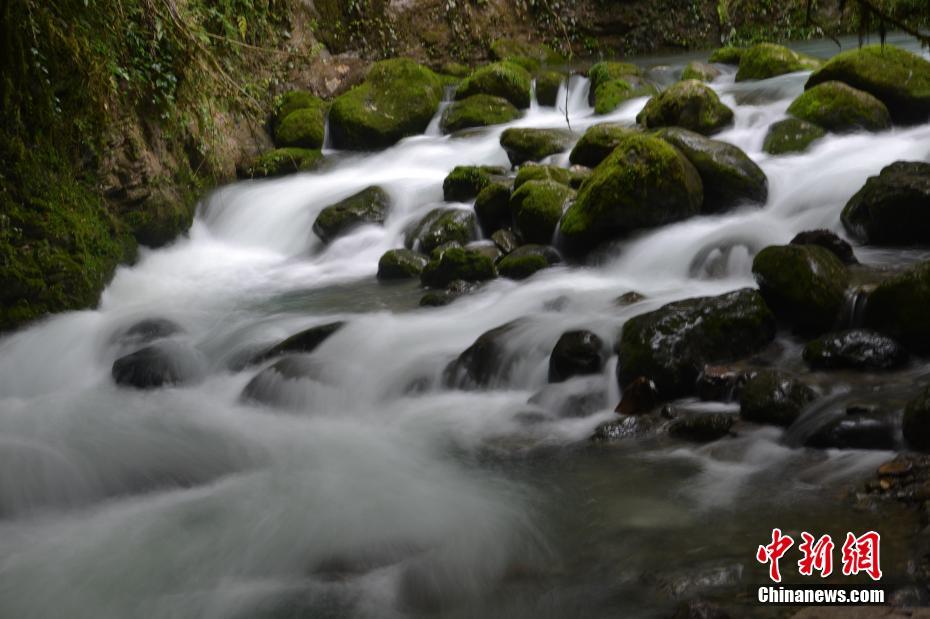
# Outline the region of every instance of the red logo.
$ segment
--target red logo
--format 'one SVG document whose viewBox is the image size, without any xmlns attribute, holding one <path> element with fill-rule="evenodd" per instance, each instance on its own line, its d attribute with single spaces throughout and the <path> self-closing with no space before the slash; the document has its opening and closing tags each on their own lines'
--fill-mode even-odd
<svg viewBox="0 0 930 619">
<path fill-rule="evenodd" d="M 842 547 L 842 574 L 848 576 L 863 572 L 877 582 L 882 576 L 880 565 L 880 534 L 874 531 L 870 531 L 858 537 L 849 531 Z M 811 576 L 815 571 L 819 572 L 821 577 L 828 577 L 833 571 L 833 553 L 835 546 L 830 535 L 823 535 L 819 539 L 806 531 L 801 533 L 802 542 L 797 546 L 803 557 L 797 561 L 799 572 L 802 576 Z M 782 533 L 781 529 L 775 527 L 772 531 L 772 538 L 770 544 L 758 546 L 755 560 L 764 565 L 769 563 L 769 576 L 773 582 L 782 582 L 779 561 L 794 544 L 793 538 Z"/>
</svg>

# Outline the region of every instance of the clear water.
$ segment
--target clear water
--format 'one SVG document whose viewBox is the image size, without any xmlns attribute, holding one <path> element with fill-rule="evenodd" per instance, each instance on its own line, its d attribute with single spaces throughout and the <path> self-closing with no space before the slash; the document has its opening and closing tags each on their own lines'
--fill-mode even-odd
<svg viewBox="0 0 930 619">
<path fill-rule="evenodd" d="M 735 125 L 717 137 L 742 147 L 769 175 L 768 204 L 670 225 L 615 245 L 583 267 L 556 267 L 521 283 L 499 280 L 445 308 L 419 309 L 416 285 L 380 285 L 373 279 L 380 254 L 402 244 L 404 229 L 442 202 L 442 179 L 455 164 L 507 165 L 498 137 L 507 126 L 563 127 L 564 111 L 535 105 L 518 122 L 448 138 L 433 129 L 380 153 L 341 155 L 324 171 L 221 187 L 204 199 L 189 235 L 119 270 L 96 310 L 60 314 L 0 340 L 0 618 L 398 617 L 437 612 L 458 617 L 662 616 L 677 600 L 702 595 L 738 602 L 764 577 L 752 556 L 774 527 L 835 534 L 878 527 L 885 536 L 885 573 L 904 580 L 907 514 L 852 512 L 842 491 L 860 484 L 890 453 L 789 448 L 776 428 L 746 428 L 735 438 L 700 447 L 654 437 L 596 446 L 586 440 L 598 424 L 611 419 L 618 394 L 609 367 L 597 384 L 609 406 L 584 418 L 561 418 L 527 401 L 546 384 L 548 354 L 562 331 L 585 326 L 611 342 L 626 318 L 676 299 L 719 293 L 750 285 L 753 253 L 807 228 L 826 227 L 841 233 L 839 210 L 868 177 L 896 159 L 930 160 L 930 125 L 827 138 L 803 155 L 771 158 L 760 151 L 764 135 L 804 86 L 804 72 L 749 84 L 735 84 L 730 69 L 712 85 L 736 112 Z M 141 318 L 165 317 L 184 327 L 176 339 L 200 350 L 204 377 L 194 385 L 145 392 L 117 388 L 109 377 L 113 359 L 128 352 L 113 336 Z M 319 378 L 291 384 L 291 405 L 278 408 L 243 402 L 239 393 L 260 368 L 228 370 L 233 359 L 310 326 L 338 319 L 349 323 L 312 354 L 323 366 Z M 526 316 L 507 343 L 512 373 L 484 392 L 442 388 L 441 369 L 486 330 Z M 321 208 L 374 183 L 387 189 L 395 203 L 384 227 L 365 227 L 323 248 L 309 229 Z M 598 121 L 632 122 L 646 100 L 633 100 L 607 117 L 596 117 L 586 103 L 587 81 L 577 77 L 567 86 L 571 127 L 579 132 Z M 892 265 L 921 256 L 860 248 L 862 261 Z M 691 56 L 640 59 L 644 65 L 678 72 Z M 647 301 L 621 309 L 612 300 L 631 289 L 646 295 Z M 856 377 L 838 377 L 826 387 L 842 394 L 859 388 Z M 904 384 L 927 374 L 927 368 L 912 368 L 897 378 Z M 781 355 L 796 360 L 799 343 L 785 339 Z M 824 56 L 836 51 L 831 42 L 803 49 Z"/>
</svg>

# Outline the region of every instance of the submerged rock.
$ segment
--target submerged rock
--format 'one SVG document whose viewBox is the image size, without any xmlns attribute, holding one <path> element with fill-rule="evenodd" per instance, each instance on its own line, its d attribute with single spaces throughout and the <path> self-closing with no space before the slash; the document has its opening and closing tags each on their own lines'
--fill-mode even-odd
<svg viewBox="0 0 930 619">
<path fill-rule="evenodd" d="M 851 87 L 841 82 L 829 81 L 819 84 L 807 90 L 794 100 L 787 110 L 788 114 L 819 126 L 829 131 L 840 133 L 858 130 L 879 131 L 889 128 L 891 124 L 889 112 L 883 103 L 868 93 Z"/>
<path fill-rule="evenodd" d="M 672 85 L 661 93 L 651 98 L 637 117 L 637 122 L 648 128 L 677 126 L 705 135 L 710 135 L 721 130 L 733 121 L 733 111 L 721 102 L 717 94 L 708 86 L 697 80 L 686 80 Z"/>
<path fill-rule="evenodd" d="M 163 340 L 150 345 L 115 360 L 111 369 L 111 376 L 116 384 L 141 389 L 148 389 L 189 383 L 201 378 L 205 370 L 205 362 L 201 354 L 193 347 L 170 340 Z"/>
<path fill-rule="evenodd" d="M 930 322 L 927 318 L 927 309 L 930 305 L 930 261 L 926 261 L 882 282 L 868 296 L 864 313 L 864 326 L 871 328 L 891 336 L 911 351 L 918 353 L 930 353 Z"/>
<path fill-rule="evenodd" d="M 807 344 L 803 352 L 803 358 L 814 369 L 825 369 L 887 370 L 899 367 L 907 362 L 908 354 L 895 340 L 873 331 L 862 329 L 852 329 L 823 336 Z"/>
<path fill-rule="evenodd" d="M 765 79 L 792 72 L 815 69 L 820 66 L 820 61 L 797 53 L 783 46 L 769 43 L 761 43 L 742 51 L 739 61 L 739 68 L 736 75 L 736 81 L 755 80 Z"/>
<path fill-rule="evenodd" d="M 549 383 L 562 382 L 573 376 L 600 373 L 605 359 L 605 347 L 603 341 L 595 334 L 586 330 L 576 330 L 563 333 L 557 342 L 550 356 L 548 376 Z"/>
<path fill-rule="evenodd" d="M 409 249 L 413 249 L 429 255 L 437 248 L 451 242 L 455 242 L 464 245 L 477 238 L 476 221 L 475 214 L 469 210 L 450 208 L 438 208 L 431 211 L 406 235 L 406 244 Z"/>
<path fill-rule="evenodd" d="M 603 377 L 596 375 L 591 376 L 578 376 L 563 382 L 551 383 L 546 386 L 529 398 L 528 403 L 539 407 L 559 418 L 577 418 L 586 417 L 596 412 L 607 409 L 608 404 Z"/>
<path fill-rule="evenodd" d="M 384 190 L 377 186 L 371 186 L 365 189 L 323 209 L 317 217 L 313 225 L 313 231 L 324 243 L 328 243 L 358 227 L 365 224 L 383 224 L 391 205 L 390 197 Z"/>
<path fill-rule="evenodd" d="M 743 388 L 740 397 L 740 413 L 743 418 L 751 422 L 788 426 L 796 420 L 805 406 L 815 400 L 817 395 L 813 389 L 789 375 L 773 370 L 764 370 L 749 379 Z"/>
<path fill-rule="evenodd" d="M 478 69 L 458 86 L 455 95 L 455 100 L 462 100 L 475 95 L 483 94 L 503 98 L 516 107 L 522 109 L 528 108 L 530 104 L 531 86 L 531 77 L 529 72 L 524 68 L 513 62 L 505 61 L 487 65 Z"/>
<path fill-rule="evenodd" d="M 689 80 L 693 79 L 705 82 L 710 82 L 719 77 L 721 73 L 719 69 L 709 64 L 698 61 L 690 61 L 681 74 L 681 80 Z"/>
<path fill-rule="evenodd" d="M 478 223 L 482 231 L 486 236 L 490 236 L 501 229 L 509 227 L 512 221 L 510 206 L 511 188 L 506 182 L 495 182 L 484 188 L 477 196 L 474 207 Z"/>
<path fill-rule="evenodd" d="M 443 288 L 456 280 L 471 282 L 487 281 L 497 276 L 492 260 L 479 252 L 458 248 L 451 248 L 441 253 L 437 258 L 433 258 L 424 268 L 421 274 L 421 283 L 425 286 L 433 288 Z"/>
<path fill-rule="evenodd" d="M 300 406 L 306 404 L 310 396 L 309 390 L 312 386 L 312 382 L 321 382 L 324 366 L 318 361 L 302 355 L 284 357 L 259 372 L 246 384 L 240 397 L 244 401 L 279 406 Z"/>
<path fill-rule="evenodd" d="M 593 168 L 600 164 L 620 143 L 622 138 L 632 132 L 636 132 L 636 129 L 613 123 L 602 123 L 594 125 L 587 129 L 571 151 L 569 158 L 571 163 Z"/>
<path fill-rule="evenodd" d="M 740 392 L 745 383 L 754 375 L 754 371 L 744 370 L 739 370 L 726 366 L 707 365 L 703 369 L 696 383 L 696 393 L 700 400 L 729 402 L 739 398 Z"/>
<path fill-rule="evenodd" d="M 776 155 L 791 153 L 797 153 L 805 151 L 812 143 L 826 135 L 826 130 L 812 123 L 796 118 L 788 118 L 772 124 L 764 140 L 763 151 L 769 154 Z"/>
<path fill-rule="evenodd" d="M 501 277 L 516 280 L 526 279 L 540 270 L 548 268 L 562 261 L 560 254 L 553 247 L 531 244 L 518 247 L 499 260 L 497 264 L 497 270 Z"/>
<path fill-rule="evenodd" d="M 497 178 L 503 176 L 506 172 L 503 168 L 491 166 L 466 165 L 454 167 L 443 181 L 443 192 L 445 200 L 451 202 L 464 202 L 473 199 L 485 188 L 492 184 Z"/>
<path fill-rule="evenodd" d="M 574 191 L 565 185 L 552 181 L 538 181 L 532 180 L 524 183 L 514 191 L 510 199 L 510 208 L 513 218 L 514 230 L 525 243 L 547 244 L 551 242 L 556 228 L 562 216 L 564 207 L 574 195 Z"/>
<path fill-rule="evenodd" d="M 123 345 L 134 345 L 139 346 L 183 332 L 183 328 L 173 321 L 163 318 L 148 318 L 139 321 L 116 333 L 112 339 Z"/>
<path fill-rule="evenodd" d="M 831 231 L 824 229 L 818 229 L 799 232 L 788 244 L 795 245 L 814 245 L 819 246 L 831 252 L 845 265 L 854 265 L 859 263 L 855 256 L 852 248 L 850 244 Z"/>
<path fill-rule="evenodd" d="M 656 310 L 632 318 L 624 325 L 617 346 L 619 356 L 618 367 L 619 385 L 626 385 L 636 377 L 643 376 L 655 382 L 662 397 L 668 399 L 692 393 L 699 374 L 707 364 L 736 360 L 757 352 L 773 340 L 775 333 L 775 319 L 757 290 L 742 289 L 721 296 L 693 298 L 668 304 Z"/>
<path fill-rule="evenodd" d="M 447 134 L 466 129 L 506 123 L 519 118 L 522 113 L 505 98 L 486 94 L 476 94 L 461 100 L 452 102 L 444 111 L 440 120 L 440 128 L 442 132 Z"/>
<path fill-rule="evenodd" d="M 519 325 L 521 321 L 512 321 L 484 333 L 452 362 L 445 368 L 445 379 L 448 385 L 462 387 L 486 387 L 494 380 L 504 380 L 512 362 L 505 343 L 515 328 Z"/>
<path fill-rule="evenodd" d="M 389 250 L 379 259 L 377 275 L 378 279 L 383 281 L 387 280 L 410 279 L 418 278 L 429 260 L 426 256 L 412 250 L 402 248 Z"/>
<path fill-rule="evenodd" d="M 454 280 L 448 284 L 444 290 L 431 290 L 425 293 L 421 298 L 419 304 L 422 307 L 439 307 L 448 305 L 460 297 L 470 294 L 480 287 L 480 283 L 461 280 Z"/>
<path fill-rule="evenodd" d="M 510 161 L 514 165 L 519 165 L 529 161 L 539 161 L 548 156 L 562 152 L 567 149 L 571 141 L 571 133 L 560 129 L 508 128 L 501 134 L 500 143 L 506 152 Z"/>
<path fill-rule="evenodd" d="M 672 421 L 668 429 L 669 434 L 674 437 L 697 442 L 710 442 L 728 435 L 735 421 L 735 415 L 724 413 L 695 413 L 681 416 Z"/>
<path fill-rule="evenodd" d="M 905 441 L 913 448 L 925 452 L 930 451 L 930 387 L 927 387 L 906 405 L 904 412 L 902 430 Z"/>
<path fill-rule="evenodd" d="M 864 243 L 887 245 L 906 245 L 915 244 L 930 245 L 930 163 L 899 161 L 883 168 L 879 175 L 869 177 L 864 185 L 848 202 L 842 212 L 841 219 L 844 226 L 851 236 Z"/>
<path fill-rule="evenodd" d="M 270 347 L 252 358 L 250 363 L 258 363 L 277 356 L 290 353 L 309 353 L 313 351 L 345 325 L 345 321 L 337 321 L 309 328 L 289 337 L 277 344 Z"/>
</svg>

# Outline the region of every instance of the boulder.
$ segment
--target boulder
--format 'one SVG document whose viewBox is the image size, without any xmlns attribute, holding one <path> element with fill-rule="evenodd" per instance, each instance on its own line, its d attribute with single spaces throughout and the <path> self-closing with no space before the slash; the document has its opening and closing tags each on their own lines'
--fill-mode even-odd
<svg viewBox="0 0 930 619">
<path fill-rule="evenodd" d="M 201 378 L 205 371 L 205 360 L 197 350 L 187 345 L 171 340 L 162 340 L 144 347 L 134 352 L 116 359 L 111 368 L 111 375 L 115 384 L 140 389 L 150 389 L 193 382 Z"/>
<path fill-rule="evenodd" d="M 788 118 L 772 124 L 769 129 L 763 144 L 763 151 L 769 154 L 776 155 L 803 152 L 815 141 L 825 136 L 826 132 L 823 128 L 798 118 Z"/>
<path fill-rule="evenodd" d="M 924 123 L 930 116 L 930 62 L 918 55 L 890 45 L 869 45 L 837 54 L 811 75 L 804 87 L 809 88 L 828 81 L 839 81 L 870 94 L 884 103 L 894 121 L 902 123 Z"/>
<path fill-rule="evenodd" d="M 513 57 L 521 57 L 533 60 L 538 64 L 559 64 L 565 62 L 565 58 L 559 53 L 547 45 L 509 38 L 500 38 L 493 41 L 489 47 L 491 54 L 495 59 L 502 60 Z"/>
<path fill-rule="evenodd" d="M 463 248 L 469 251 L 473 251 L 485 256 L 494 261 L 498 260 L 502 255 L 501 251 L 493 240 L 481 240 L 477 241 L 472 241 Z"/>
<path fill-rule="evenodd" d="M 465 202 L 475 198 L 481 190 L 488 186 L 499 177 L 507 173 L 500 167 L 468 165 L 466 166 L 456 166 L 446 177 L 443 182 L 444 200 L 452 202 Z"/>
<path fill-rule="evenodd" d="M 430 260 L 421 273 L 421 282 L 424 286 L 434 288 L 443 288 L 455 280 L 461 280 L 469 282 L 478 282 L 492 279 L 496 277 L 496 272 L 492 260 L 479 252 L 458 248 L 452 248 L 443 252 L 437 257 Z"/>
<path fill-rule="evenodd" d="M 704 135 L 716 133 L 733 122 L 733 111 L 722 103 L 716 93 L 709 87 L 697 80 L 686 80 L 674 84 L 661 93 L 651 98 L 637 117 L 637 122 L 648 128 L 671 126 L 683 127 Z"/>
<path fill-rule="evenodd" d="M 446 367 L 444 374 L 446 383 L 452 386 L 471 388 L 489 386 L 495 379 L 500 380 L 505 379 L 513 362 L 512 355 L 508 354 L 506 342 L 512 331 L 519 325 L 521 321 L 512 321 L 484 333 L 470 346 Z"/>
<path fill-rule="evenodd" d="M 587 129 L 571 151 L 569 159 L 572 164 L 577 164 L 593 168 L 600 164 L 619 144 L 623 137 L 637 130 L 622 125 L 610 123 L 602 123 L 594 125 Z"/>
<path fill-rule="evenodd" d="M 703 202 L 703 188 L 699 174 L 681 152 L 659 138 L 639 133 L 631 133 L 620 138 L 615 149 L 596 169 L 580 189 L 576 199 L 563 216 L 560 228 L 562 240 L 570 251 L 583 254 L 600 242 L 620 237 L 635 230 L 655 227 L 688 218 L 699 213 Z"/>
<path fill-rule="evenodd" d="M 739 65 L 742 56 L 746 48 L 731 46 L 726 46 L 717 49 L 709 56 L 709 62 L 731 65 Z"/>
<path fill-rule="evenodd" d="M 857 449 L 890 450 L 898 448 L 897 433 L 897 427 L 888 416 L 855 414 L 849 415 L 835 416 L 811 433 L 804 441 L 805 446 L 823 449 Z"/>
<path fill-rule="evenodd" d="M 476 282 L 469 282 L 462 280 L 454 280 L 448 284 L 444 290 L 431 290 L 425 293 L 421 298 L 419 304 L 422 307 L 438 307 L 448 305 L 457 299 L 473 292 L 479 288 L 480 284 Z"/>
<path fill-rule="evenodd" d="M 413 249 L 425 254 L 430 254 L 437 248 L 449 242 L 455 242 L 464 245 L 477 238 L 476 221 L 475 214 L 469 210 L 449 208 L 438 208 L 430 211 L 406 236 L 406 245 L 408 249 Z"/>
<path fill-rule="evenodd" d="M 717 401 L 728 402 L 738 399 L 740 391 L 754 372 L 747 370 L 742 370 L 724 365 L 706 365 L 697 380 L 696 391 L 698 398 L 704 401 Z"/>
<path fill-rule="evenodd" d="M 907 362 L 907 352 L 893 339 L 870 330 L 862 329 L 854 329 L 825 335 L 807 344 L 803 352 L 803 358 L 813 369 L 837 369 L 880 370 L 893 369 L 901 366 Z"/>
<path fill-rule="evenodd" d="M 530 104 L 531 88 L 531 76 L 528 71 L 514 62 L 506 61 L 489 64 L 478 69 L 470 76 L 461 82 L 456 91 L 455 100 L 462 100 L 475 95 L 482 94 L 496 96 L 506 100 L 516 107 L 521 109 L 528 108 Z"/>
<path fill-rule="evenodd" d="M 288 147 L 270 150 L 259 155 L 239 171 L 242 178 L 265 178 L 276 177 L 303 171 L 310 171 L 318 168 L 324 159 L 320 150 Z"/>
<path fill-rule="evenodd" d="M 772 370 L 767 370 L 759 372 L 747 381 L 741 392 L 740 399 L 740 414 L 742 418 L 752 422 L 788 426 L 796 420 L 805 406 L 815 400 L 817 396 L 816 392 L 807 385 L 784 373 Z"/>
<path fill-rule="evenodd" d="M 559 102 L 557 102 L 558 92 L 564 79 L 564 75 L 555 71 L 547 71 L 537 76 L 535 84 L 535 88 L 537 101 L 540 105 L 552 107 L 557 106 Z"/>
<path fill-rule="evenodd" d="M 574 376 L 600 373 L 606 357 L 604 342 L 595 334 L 586 330 L 575 330 L 563 333 L 557 342 L 550 356 L 548 378 L 550 383 L 562 382 Z"/>
<path fill-rule="evenodd" d="M 246 384 L 240 397 L 244 401 L 283 407 L 304 408 L 311 400 L 314 383 L 320 384 L 324 368 L 320 361 L 303 355 L 285 356 L 259 372 Z"/>
<path fill-rule="evenodd" d="M 557 250 L 552 247 L 530 244 L 518 247 L 499 260 L 497 264 L 497 270 L 501 277 L 516 280 L 526 279 L 538 271 L 560 263 L 562 259 Z"/>
<path fill-rule="evenodd" d="M 124 346 L 139 346 L 184 332 L 183 327 L 168 319 L 155 317 L 141 320 L 118 332 L 112 337 L 112 341 L 117 342 Z"/>
<path fill-rule="evenodd" d="M 657 135 L 680 150 L 699 173 L 704 189 L 703 212 L 708 213 L 720 212 L 741 204 L 749 203 L 764 204 L 768 195 L 768 182 L 765 174 L 741 149 L 728 143 L 707 138 L 697 133 L 676 127 L 659 130 Z"/>
<path fill-rule="evenodd" d="M 683 415 L 673 420 L 668 427 L 668 431 L 671 437 L 702 443 L 711 442 L 727 436 L 735 421 L 735 415 L 724 413 L 697 413 Z"/>
<path fill-rule="evenodd" d="M 904 411 L 902 429 L 904 440 L 913 448 L 925 452 L 930 451 L 930 387 L 927 387 L 907 404 Z"/>
<path fill-rule="evenodd" d="M 389 250 L 379 259 L 377 277 L 380 280 L 417 279 L 428 262 L 428 258 L 418 252 L 404 248 Z"/>
<path fill-rule="evenodd" d="M 617 346 L 619 356 L 618 367 L 619 385 L 626 385 L 635 378 L 642 376 L 654 381 L 662 397 L 668 399 L 692 393 L 698 377 L 705 365 L 736 360 L 757 352 L 773 340 L 775 333 L 775 319 L 758 292 L 751 289 L 741 289 L 721 296 L 693 298 L 668 304 L 658 309 L 632 318 L 624 325 Z"/>
<path fill-rule="evenodd" d="M 442 132 L 447 134 L 465 129 L 507 123 L 520 117 L 521 113 L 517 108 L 506 99 L 497 96 L 484 94 L 476 94 L 460 100 L 452 102 L 443 112 L 440 121 L 440 128 Z"/>
<path fill-rule="evenodd" d="M 271 121 L 272 128 L 275 129 L 280 125 L 281 121 L 293 112 L 300 109 L 314 109 L 319 108 L 325 110 L 326 105 L 324 101 L 317 96 L 308 91 L 298 90 L 294 90 L 281 94 L 275 99 Z"/>
<path fill-rule="evenodd" d="M 681 74 L 681 80 L 689 80 L 693 79 L 705 82 L 710 82 L 719 77 L 721 73 L 719 69 L 709 64 L 698 61 L 690 61 Z"/>
<path fill-rule="evenodd" d="M 863 187 L 848 201 L 841 214 L 842 223 L 851 236 L 862 243 L 885 245 L 930 245 L 930 163 L 899 161 L 883 168 L 878 176 L 869 177 Z"/>
<path fill-rule="evenodd" d="M 569 169 L 553 165 L 528 163 L 520 167 L 513 183 L 513 187 L 514 191 L 518 190 L 522 185 L 528 181 L 552 181 L 567 186 L 571 185 L 573 178 L 573 174 Z"/>
<path fill-rule="evenodd" d="M 783 46 L 769 43 L 761 43 L 742 51 L 739 61 L 739 66 L 736 76 L 736 81 L 755 80 L 765 79 L 793 72 L 817 69 L 820 65 L 820 61 L 797 53 Z"/>
<path fill-rule="evenodd" d="M 514 165 L 519 165 L 529 161 L 538 161 L 548 156 L 562 152 L 567 149 L 571 141 L 571 133 L 565 130 L 557 129 L 515 128 L 508 128 L 501 134 L 500 143 L 506 152 L 510 161 Z"/>
<path fill-rule="evenodd" d="M 898 275 L 889 278 L 880 283 L 869 295 L 866 302 L 864 314 L 864 326 L 886 334 L 894 338 L 909 350 L 921 354 L 930 352 L 930 323 L 927 319 L 927 309 L 930 305 L 930 261 L 925 261 Z"/>
<path fill-rule="evenodd" d="M 753 260 L 752 270 L 766 303 L 779 318 L 791 324 L 801 332 L 819 333 L 830 329 L 837 320 L 845 303 L 849 277 L 846 267 L 829 251 L 821 247 L 812 245 L 767 246 Z"/>
<path fill-rule="evenodd" d="M 859 263 L 850 244 L 831 231 L 824 229 L 817 229 L 815 230 L 803 231 L 797 234 L 790 242 L 791 245 L 816 245 L 824 248 L 831 252 L 845 265 L 854 265 Z"/>
<path fill-rule="evenodd" d="M 250 363 L 255 364 L 282 355 L 292 353 L 311 353 L 346 324 L 343 320 L 312 327 L 293 335 L 252 357 Z"/>
<path fill-rule="evenodd" d="M 839 81 L 828 81 L 819 84 L 807 90 L 795 99 L 788 108 L 787 113 L 795 117 L 817 125 L 829 131 L 839 133 L 859 130 L 880 131 L 891 127 L 890 113 L 882 102 L 868 93 L 851 87 Z"/>
<path fill-rule="evenodd" d="M 647 413 L 657 406 L 661 399 L 658 388 L 653 380 L 643 376 L 638 376 L 622 388 L 621 400 L 614 411 L 622 415 L 637 415 Z"/>
<path fill-rule="evenodd" d="M 390 198 L 384 190 L 377 186 L 371 186 L 365 189 L 323 209 L 317 217 L 313 225 L 313 231 L 324 243 L 328 243 L 357 227 L 366 224 L 382 225 L 391 206 Z"/>
<path fill-rule="evenodd" d="M 594 105 L 595 113 L 601 115 L 608 114 L 614 111 L 623 103 L 634 98 L 647 97 L 657 94 L 657 89 L 650 84 L 642 83 L 638 80 L 629 81 L 625 79 L 613 79 L 602 83 L 597 86 L 594 92 L 595 101 Z"/>
<path fill-rule="evenodd" d="M 319 149 L 323 147 L 326 113 L 326 104 L 319 98 L 305 100 L 302 106 L 292 110 L 275 123 L 274 135 L 276 147 L 295 147 L 309 149 Z M 285 109 L 291 109 L 290 105 Z"/>
<path fill-rule="evenodd" d="M 565 205 L 574 195 L 574 191 L 565 185 L 549 180 L 534 180 L 523 183 L 510 197 L 510 205 L 515 231 L 522 240 L 527 243 L 547 244 L 551 242 Z"/>
<path fill-rule="evenodd" d="M 441 79 L 427 68 L 405 57 L 376 62 L 369 71 L 364 82 L 336 98 L 333 102 L 329 116 L 331 137 L 334 147 L 353 150 L 370 150 L 388 147 L 404 137 L 421 133 L 427 128 L 441 101 L 443 88 Z"/>
<path fill-rule="evenodd" d="M 603 61 L 592 65 L 588 71 L 588 77 L 590 82 L 589 91 L 589 104 L 596 107 L 597 103 L 597 94 L 598 88 L 610 82 L 619 80 L 631 85 L 640 85 L 642 72 L 637 66 L 630 63 L 611 61 Z"/>
<path fill-rule="evenodd" d="M 482 231 L 487 237 L 502 229 L 511 225 L 511 213 L 510 209 L 511 187 L 505 182 L 494 182 L 483 189 L 477 196 L 474 207 L 478 223 Z"/>
</svg>

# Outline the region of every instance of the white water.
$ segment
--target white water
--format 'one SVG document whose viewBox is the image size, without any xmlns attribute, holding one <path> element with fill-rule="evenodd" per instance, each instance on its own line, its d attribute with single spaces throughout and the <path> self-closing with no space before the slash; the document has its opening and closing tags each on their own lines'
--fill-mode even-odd
<svg viewBox="0 0 930 619">
<path fill-rule="evenodd" d="M 804 155 L 772 158 L 761 152 L 763 136 L 803 87 L 805 73 L 737 86 L 729 72 L 712 84 L 737 114 L 734 126 L 715 137 L 739 145 L 769 175 L 769 203 L 667 226 L 621 243 L 584 267 L 549 269 L 522 283 L 499 280 L 445 308 L 416 309 L 417 290 L 373 283 L 378 257 L 402 243 L 404 230 L 442 201 L 442 180 L 455 164 L 507 165 L 498 137 L 507 126 L 563 127 L 564 111 L 535 105 L 517 122 L 455 139 L 430 131 L 380 153 L 342 156 L 326 171 L 220 188 L 204 201 L 188 237 L 158 251 L 144 251 L 136 266 L 120 268 L 96 310 L 57 315 L 0 341 L 0 617 L 125 617 L 390 616 L 438 608 L 453 614 L 538 616 L 539 608 L 585 609 L 583 614 L 648 613 L 653 604 L 628 591 L 590 591 L 599 562 L 631 562 L 613 575 L 627 587 L 647 553 L 662 555 L 672 549 L 634 544 L 655 534 L 688 530 L 719 513 L 744 514 L 766 509 L 754 486 L 789 469 L 804 488 L 868 472 L 888 454 L 832 453 L 813 456 L 779 445 L 779 432 L 767 428 L 716 447 L 632 447 L 606 457 L 628 471 L 608 471 L 604 460 L 566 458 L 611 412 L 618 394 L 609 370 L 600 382 L 611 406 L 588 417 L 560 419 L 526 401 L 546 384 L 548 355 L 561 332 L 586 327 L 611 342 L 626 318 L 678 298 L 719 293 L 753 284 L 749 270 L 753 253 L 805 229 L 826 226 L 842 234 L 838 212 L 866 178 L 897 159 L 930 160 L 930 126 L 826 138 Z M 176 339 L 199 349 L 205 362 L 204 379 L 194 385 L 146 392 L 117 388 L 109 377 L 112 361 L 128 351 L 113 336 L 139 319 L 165 317 L 184 327 Z M 295 406 L 276 408 L 241 402 L 239 394 L 258 369 L 226 370 L 236 356 L 335 318 L 349 322 L 312 355 L 323 366 L 319 380 L 297 382 Z M 443 367 L 486 330 L 526 316 L 507 343 L 515 362 L 510 376 L 485 392 L 446 391 L 438 384 Z M 386 188 L 395 203 L 384 227 L 366 227 L 324 248 L 309 229 L 321 208 L 374 183 Z M 608 117 L 595 117 L 586 103 L 586 80 L 574 78 L 569 93 L 570 126 L 578 132 L 599 121 L 632 122 L 646 100 L 633 100 Z M 612 300 L 631 289 L 647 295 L 647 301 L 621 309 Z M 521 587 L 527 572 L 552 596 L 541 601 Z M 778 504 L 790 503 L 799 486 L 787 482 Z M 594 509 L 603 517 L 579 524 L 577 516 Z M 551 449 L 559 466 L 536 464 Z M 541 422 L 527 423 L 527 411 L 547 414 Z M 307 613 L 288 615 L 287 603 Z M 411 394 L 413 382 L 429 386 Z"/>
</svg>

